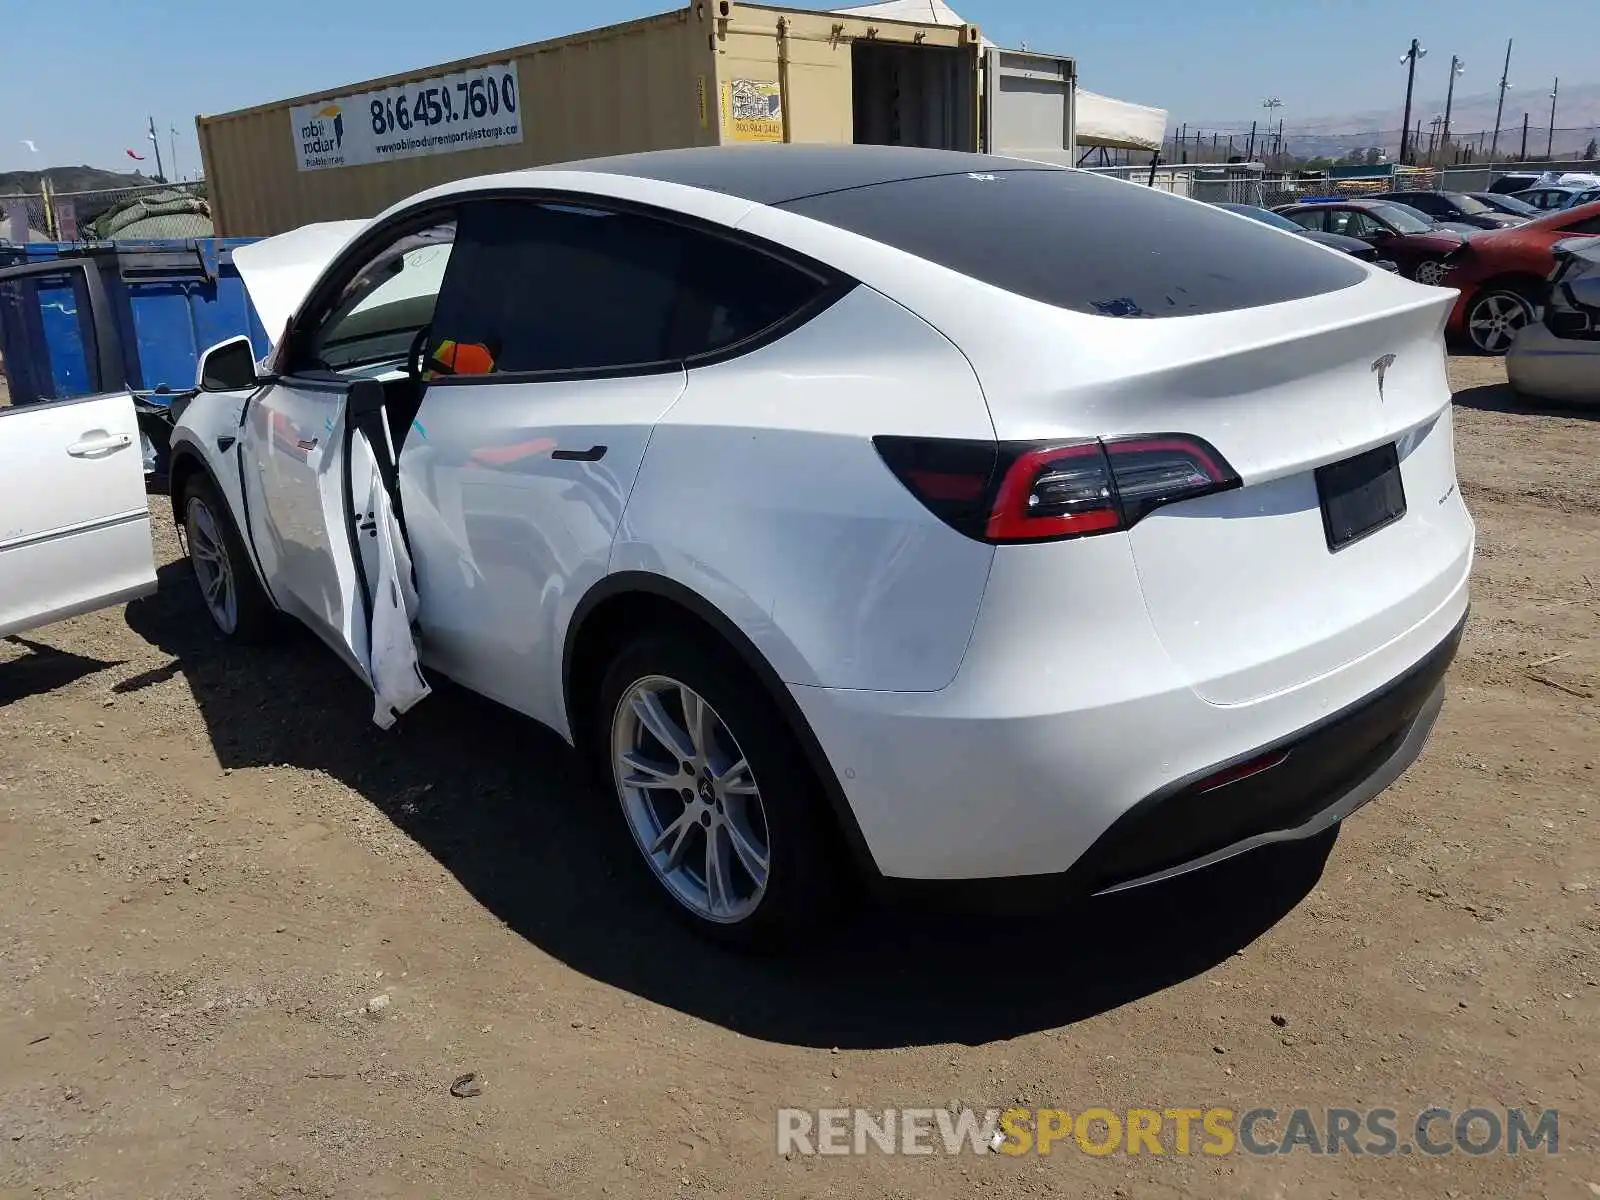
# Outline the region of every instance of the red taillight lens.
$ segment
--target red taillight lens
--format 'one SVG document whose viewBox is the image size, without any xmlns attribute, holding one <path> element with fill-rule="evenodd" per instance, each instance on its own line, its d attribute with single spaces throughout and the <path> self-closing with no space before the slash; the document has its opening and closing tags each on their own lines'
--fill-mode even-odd
<svg viewBox="0 0 1600 1200">
<path fill-rule="evenodd" d="M 1216 450 L 1200 439 L 1185 435 L 1138 436 L 1106 440 L 1104 445 L 1109 458 L 1125 525 L 1130 527 L 1148 513 L 1164 505 L 1239 486 L 1239 478 Z"/>
<path fill-rule="evenodd" d="M 1052 540 L 1118 529 L 1121 523 L 1107 457 L 1100 441 L 1028 449 L 1013 459 L 1003 476 L 991 507 L 985 530 L 987 540 L 998 542 Z"/>
<path fill-rule="evenodd" d="M 998 543 L 1052 541 L 1130 528 L 1157 507 L 1240 486 L 1240 479 L 1218 452 L 1202 439 L 1183 434 L 1156 434 L 1061 443 L 997 443 L 879 436 L 873 442 L 886 464 L 927 508 L 958 531 L 980 540 Z"/>
</svg>

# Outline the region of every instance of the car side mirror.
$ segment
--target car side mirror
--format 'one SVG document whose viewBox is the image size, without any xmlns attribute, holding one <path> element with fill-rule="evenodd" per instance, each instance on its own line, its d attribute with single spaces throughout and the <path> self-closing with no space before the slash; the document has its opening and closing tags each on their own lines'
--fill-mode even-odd
<svg viewBox="0 0 1600 1200">
<path fill-rule="evenodd" d="M 212 346 L 203 353 L 197 371 L 196 386 L 200 391 L 215 392 L 239 390 L 253 387 L 257 380 L 257 374 L 254 349 L 248 336 L 239 335 Z"/>
</svg>

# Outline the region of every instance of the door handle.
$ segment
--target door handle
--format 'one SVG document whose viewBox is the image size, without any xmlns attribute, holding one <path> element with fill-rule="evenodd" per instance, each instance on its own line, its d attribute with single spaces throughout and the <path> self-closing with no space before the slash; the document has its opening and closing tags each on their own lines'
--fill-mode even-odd
<svg viewBox="0 0 1600 1200">
<path fill-rule="evenodd" d="M 83 458 L 106 454 L 132 446 L 132 436 L 126 433 L 113 435 L 100 431 L 87 433 L 82 439 L 68 445 L 65 450 L 70 456 Z"/>
<path fill-rule="evenodd" d="M 607 451 L 608 447 L 604 445 L 595 445 L 586 450 L 562 449 L 553 450 L 551 456 L 553 460 L 574 461 L 599 461 Z"/>
</svg>

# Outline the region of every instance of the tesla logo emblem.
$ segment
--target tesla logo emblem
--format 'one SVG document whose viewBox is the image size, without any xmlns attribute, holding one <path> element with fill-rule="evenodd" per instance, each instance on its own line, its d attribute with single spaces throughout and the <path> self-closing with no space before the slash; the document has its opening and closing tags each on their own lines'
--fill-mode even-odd
<svg viewBox="0 0 1600 1200">
<path fill-rule="evenodd" d="M 1396 356 L 1392 354 L 1385 354 L 1372 363 L 1371 370 L 1376 373 L 1380 402 L 1384 400 L 1384 385 L 1387 372 L 1396 360 Z"/>
</svg>

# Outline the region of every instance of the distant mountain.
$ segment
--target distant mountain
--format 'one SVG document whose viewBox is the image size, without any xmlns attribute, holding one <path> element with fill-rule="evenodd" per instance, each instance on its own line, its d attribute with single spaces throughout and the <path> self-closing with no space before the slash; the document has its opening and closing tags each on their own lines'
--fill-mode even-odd
<svg viewBox="0 0 1600 1200">
<path fill-rule="evenodd" d="M 1284 122 L 1284 148 L 1294 154 L 1337 156 L 1345 152 L 1375 146 L 1397 152 L 1403 111 L 1403 79 L 1396 88 L 1398 102 L 1388 107 L 1320 117 L 1298 117 L 1288 107 L 1277 112 Z M 1562 85 L 1557 103 L 1555 149 L 1556 156 L 1580 154 L 1591 137 L 1600 136 L 1600 83 Z M 1529 114 L 1529 154 L 1544 154 L 1548 133 L 1550 107 L 1549 84 L 1528 85 L 1507 90 L 1501 119 L 1500 150 L 1520 150 L 1523 114 Z M 1498 90 L 1455 95 L 1451 110 L 1452 140 L 1476 142 L 1479 132 L 1493 136 Z M 1418 94 L 1412 105 L 1412 128 L 1420 121 L 1424 143 L 1429 136 L 1433 118 L 1444 114 L 1445 95 Z M 1189 130 L 1249 135 L 1250 120 L 1192 124 Z"/>
<path fill-rule="evenodd" d="M 58 193 L 91 191 L 124 188 L 152 184 L 153 180 L 138 172 L 128 173 L 104 170 L 83 165 L 54 167 L 40 171 L 0 172 L 0 196 L 21 193 L 38 193 L 41 189 L 41 179 L 48 177 L 51 190 Z"/>
</svg>

